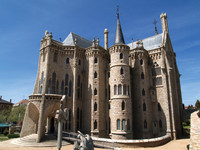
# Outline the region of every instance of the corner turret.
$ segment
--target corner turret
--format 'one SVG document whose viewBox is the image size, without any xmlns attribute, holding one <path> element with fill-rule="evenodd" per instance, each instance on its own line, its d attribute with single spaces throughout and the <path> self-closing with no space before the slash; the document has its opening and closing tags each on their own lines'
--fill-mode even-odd
<svg viewBox="0 0 200 150">
<path fill-rule="evenodd" d="M 164 31 L 168 33 L 169 32 L 168 29 L 167 16 L 167 15 L 165 12 L 163 15 L 163 12 L 160 16 L 162 25 L 162 29 L 163 33 Z"/>
</svg>

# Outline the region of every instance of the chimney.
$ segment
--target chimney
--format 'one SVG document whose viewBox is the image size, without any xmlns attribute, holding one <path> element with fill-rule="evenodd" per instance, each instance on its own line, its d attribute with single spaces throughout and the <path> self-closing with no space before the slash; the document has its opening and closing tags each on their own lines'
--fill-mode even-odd
<svg viewBox="0 0 200 150">
<path fill-rule="evenodd" d="M 163 15 L 163 12 L 160 16 L 162 25 L 162 29 L 163 33 L 164 31 L 168 33 L 168 29 L 167 16 L 165 12 Z"/>
<path fill-rule="evenodd" d="M 107 51 L 108 49 L 108 32 L 107 27 L 104 31 L 104 47 Z"/>
<path fill-rule="evenodd" d="M 0 101 L 2 98 L 2 96 L 0 96 Z"/>
<path fill-rule="evenodd" d="M 10 103 L 12 103 L 12 99 L 10 99 Z"/>
</svg>

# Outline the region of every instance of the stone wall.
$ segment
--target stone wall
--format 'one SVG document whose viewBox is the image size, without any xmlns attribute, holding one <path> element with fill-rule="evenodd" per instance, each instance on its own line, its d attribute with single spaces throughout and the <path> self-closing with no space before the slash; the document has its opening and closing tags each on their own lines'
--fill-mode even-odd
<svg viewBox="0 0 200 150">
<path fill-rule="evenodd" d="M 191 114 L 191 122 L 190 137 L 190 150 L 199 150 L 200 148 L 200 111 L 197 111 Z"/>
</svg>

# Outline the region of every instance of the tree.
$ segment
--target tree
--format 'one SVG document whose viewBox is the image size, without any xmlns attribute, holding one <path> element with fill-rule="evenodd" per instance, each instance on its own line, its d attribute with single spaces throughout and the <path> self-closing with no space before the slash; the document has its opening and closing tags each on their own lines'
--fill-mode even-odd
<svg viewBox="0 0 200 150">
<path fill-rule="evenodd" d="M 188 105 L 188 109 L 193 109 L 194 108 L 193 105 Z"/>
<path fill-rule="evenodd" d="M 1 110 L 0 113 L 0 123 L 4 123 L 8 121 L 8 118 L 11 110 L 9 109 L 3 109 L 5 110 Z"/>
<path fill-rule="evenodd" d="M 198 109 L 200 109 L 200 101 L 198 99 L 195 104 L 195 107 Z"/>
<path fill-rule="evenodd" d="M 26 106 L 21 105 L 19 106 L 13 107 L 10 114 L 8 118 L 8 120 L 15 123 L 19 122 L 23 120 L 26 108 Z"/>
</svg>

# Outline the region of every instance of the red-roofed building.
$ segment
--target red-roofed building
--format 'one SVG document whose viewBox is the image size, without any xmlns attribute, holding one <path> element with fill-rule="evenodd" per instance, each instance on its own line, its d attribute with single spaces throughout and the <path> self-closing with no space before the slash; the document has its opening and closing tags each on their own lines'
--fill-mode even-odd
<svg viewBox="0 0 200 150">
<path fill-rule="evenodd" d="M 22 100 L 14 105 L 14 106 L 18 106 L 22 105 L 27 106 L 27 105 L 29 102 L 29 100 L 25 99 Z"/>
</svg>

